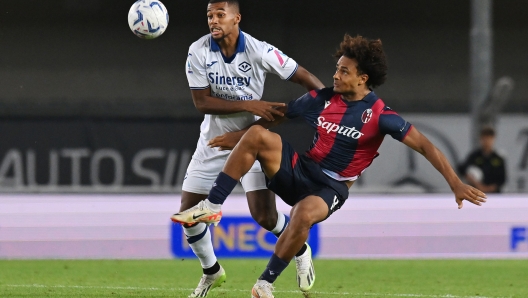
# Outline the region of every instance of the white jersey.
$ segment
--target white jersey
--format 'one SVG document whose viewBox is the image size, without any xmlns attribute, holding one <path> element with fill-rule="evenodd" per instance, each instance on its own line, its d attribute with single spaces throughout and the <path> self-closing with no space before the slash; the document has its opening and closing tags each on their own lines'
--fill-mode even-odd
<svg viewBox="0 0 528 298">
<path fill-rule="evenodd" d="M 186 73 L 189 84 L 190 90 L 200 90 L 211 88 L 211 96 L 229 100 L 260 100 L 263 94 L 266 75 L 269 72 L 276 74 L 283 80 L 287 80 L 296 73 L 298 64 L 275 47 L 265 42 L 257 40 L 248 34 L 241 31 L 239 37 L 235 54 L 231 57 L 227 58 L 223 55 L 217 42 L 212 39 L 210 34 L 205 35 L 190 46 L 186 65 Z M 227 156 L 230 151 L 221 151 L 209 148 L 207 144 L 210 139 L 228 132 L 241 130 L 259 118 L 248 112 L 242 112 L 226 115 L 212 115 L 206 114 L 200 128 L 200 136 L 197 148 L 193 158 L 200 160 L 206 160 L 221 156 Z"/>
</svg>

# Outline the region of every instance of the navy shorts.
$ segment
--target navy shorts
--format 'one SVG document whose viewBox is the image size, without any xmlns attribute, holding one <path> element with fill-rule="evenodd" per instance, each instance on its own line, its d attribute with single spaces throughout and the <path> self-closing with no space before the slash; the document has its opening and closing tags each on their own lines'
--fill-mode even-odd
<svg viewBox="0 0 528 298">
<path fill-rule="evenodd" d="M 282 157 L 280 169 L 271 179 L 267 179 L 267 184 L 268 188 L 278 195 L 288 205 L 292 206 L 306 197 L 310 195 L 322 197 L 328 206 L 328 217 L 343 205 L 349 194 L 347 185 L 343 182 L 335 180 L 324 174 L 321 168 L 317 163 L 306 156 L 297 154 L 293 149 L 290 144 L 283 140 L 282 143 Z"/>
</svg>

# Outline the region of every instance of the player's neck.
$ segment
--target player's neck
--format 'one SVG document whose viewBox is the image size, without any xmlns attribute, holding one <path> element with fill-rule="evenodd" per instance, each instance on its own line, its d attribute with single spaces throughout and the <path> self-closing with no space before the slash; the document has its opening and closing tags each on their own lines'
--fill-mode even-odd
<svg viewBox="0 0 528 298">
<path fill-rule="evenodd" d="M 357 101 L 361 100 L 371 92 L 371 90 L 367 89 L 356 92 L 342 93 L 341 95 L 342 99 L 348 101 Z"/>
<path fill-rule="evenodd" d="M 482 152 L 484 156 L 488 157 L 492 155 L 493 151 L 493 148 L 482 148 Z"/>
<path fill-rule="evenodd" d="M 233 30 L 235 31 L 231 34 L 230 34 L 218 42 L 218 44 L 222 53 L 225 57 L 230 57 L 235 54 L 237 46 L 237 44 L 239 36 L 239 31 L 237 30 Z"/>
</svg>

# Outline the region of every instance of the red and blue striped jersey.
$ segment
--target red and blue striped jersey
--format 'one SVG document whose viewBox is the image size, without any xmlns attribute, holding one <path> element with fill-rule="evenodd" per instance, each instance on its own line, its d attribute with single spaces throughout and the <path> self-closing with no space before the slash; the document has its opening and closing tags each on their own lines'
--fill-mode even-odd
<svg viewBox="0 0 528 298">
<path fill-rule="evenodd" d="M 386 105 L 375 93 L 371 92 L 360 101 L 347 101 L 341 98 L 340 94 L 335 93 L 331 87 L 318 90 L 314 90 L 293 101 L 289 102 L 286 117 L 291 118 L 302 116 L 316 131 L 313 143 L 306 154 L 320 165 L 327 174 L 339 180 L 354 180 L 372 163 L 373 159 L 379 155 L 377 151 L 387 133 L 398 141 L 402 141 L 413 126 Z"/>
</svg>

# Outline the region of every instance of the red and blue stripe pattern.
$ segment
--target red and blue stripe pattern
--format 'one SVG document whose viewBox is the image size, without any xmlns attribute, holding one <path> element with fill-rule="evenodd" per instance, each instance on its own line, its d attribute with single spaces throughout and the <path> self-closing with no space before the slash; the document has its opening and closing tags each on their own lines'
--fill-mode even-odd
<svg viewBox="0 0 528 298">
<path fill-rule="evenodd" d="M 383 103 L 374 92 L 370 92 L 366 97 L 358 101 L 346 101 L 338 94 L 334 93 L 332 88 L 326 88 L 318 91 L 313 91 L 289 103 L 286 116 L 290 118 L 303 116 L 316 130 L 313 144 L 306 154 L 323 168 L 331 171 L 343 177 L 352 177 L 360 175 L 372 162 L 378 154 L 378 149 L 387 133 L 401 142 L 412 126 Z"/>
</svg>

